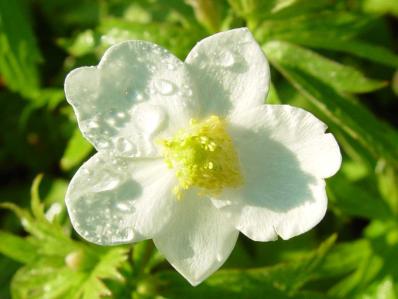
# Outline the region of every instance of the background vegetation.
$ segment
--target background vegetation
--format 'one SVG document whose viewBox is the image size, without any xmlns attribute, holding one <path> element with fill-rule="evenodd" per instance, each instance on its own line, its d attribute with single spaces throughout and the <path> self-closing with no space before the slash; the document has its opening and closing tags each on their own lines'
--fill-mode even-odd
<svg viewBox="0 0 398 299">
<path fill-rule="evenodd" d="M 260 298 L 380 298 L 391 299 L 398 298 L 398 73 L 398 57 L 394 52 L 398 46 L 398 1 L 392 0 L 185 0 L 29 0 L 0 0 L 0 201 L 3 208 L 0 213 L 0 298 L 26 299 L 79 298 Z M 328 182 L 330 205 L 326 218 L 316 229 L 292 240 L 263 243 L 252 242 L 242 236 L 224 268 L 194 289 L 168 265 L 148 240 L 137 245 L 106 248 L 86 244 L 73 233 L 63 203 L 64 195 L 68 182 L 81 163 L 93 153 L 93 149 L 82 137 L 77 129 L 75 117 L 63 94 L 63 82 L 66 74 L 72 69 L 82 65 L 95 65 L 106 48 L 119 41 L 130 39 L 143 39 L 153 41 L 169 49 L 183 60 L 196 41 L 214 32 L 247 25 L 262 46 L 272 65 L 272 89 L 268 99 L 269 103 L 287 103 L 307 109 L 326 122 L 339 141 L 344 154 L 342 170 Z"/>
</svg>

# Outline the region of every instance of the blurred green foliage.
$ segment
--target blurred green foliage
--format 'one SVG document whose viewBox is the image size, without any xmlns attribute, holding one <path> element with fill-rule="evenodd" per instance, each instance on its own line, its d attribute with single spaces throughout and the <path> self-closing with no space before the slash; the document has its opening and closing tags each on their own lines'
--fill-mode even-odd
<svg viewBox="0 0 398 299">
<path fill-rule="evenodd" d="M 343 298 L 398 298 L 398 106 L 397 101 L 398 79 L 397 31 L 398 1 L 392 0 L 172 0 L 0 0 L 0 173 L 1 177 L 0 210 L 0 298 L 26 299 L 85 298 L 294 298 L 312 299 Z M 63 200 L 68 181 L 79 166 L 94 151 L 80 134 L 71 108 L 66 103 L 63 93 L 63 80 L 70 70 L 82 65 L 95 65 L 106 48 L 115 43 L 129 39 L 143 39 L 158 43 L 183 59 L 197 41 L 215 32 L 243 26 L 249 27 L 269 58 L 272 68 L 272 86 L 268 101 L 272 103 L 287 103 L 307 109 L 324 121 L 340 143 L 344 156 L 342 170 L 328 182 L 329 210 L 325 219 L 315 230 L 291 240 L 266 243 L 254 243 L 241 236 L 232 255 L 223 268 L 194 289 L 173 270 L 148 241 L 136 245 L 105 248 L 88 244 L 74 235 L 66 214 Z"/>
</svg>

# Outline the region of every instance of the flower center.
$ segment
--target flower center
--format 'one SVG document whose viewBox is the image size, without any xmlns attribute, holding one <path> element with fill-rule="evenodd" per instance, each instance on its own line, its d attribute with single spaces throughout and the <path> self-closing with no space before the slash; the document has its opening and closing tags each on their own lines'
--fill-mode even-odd
<svg viewBox="0 0 398 299">
<path fill-rule="evenodd" d="M 162 140 L 162 144 L 164 148 L 164 159 L 168 166 L 176 170 L 176 175 L 179 181 L 179 185 L 175 187 L 174 191 L 179 200 L 182 196 L 183 192 L 191 187 L 199 187 L 201 195 L 216 196 L 226 187 L 237 187 L 241 185 L 243 180 L 240 170 L 238 157 L 233 145 L 232 141 L 226 129 L 226 123 L 217 116 L 213 115 L 202 121 L 191 119 L 189 127 L 180 130 L 170 139 Z"/>
</svg>

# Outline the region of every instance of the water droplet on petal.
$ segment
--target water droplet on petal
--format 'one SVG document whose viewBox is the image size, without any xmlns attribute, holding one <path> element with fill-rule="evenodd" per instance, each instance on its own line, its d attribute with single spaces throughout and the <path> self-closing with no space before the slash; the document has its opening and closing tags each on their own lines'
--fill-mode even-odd
<svg viewBox="0 0 398 299">
<path fill-rule="evenodd" d="M 166 117 L 165 113 L 161 107 L 148 104 L 142 104 L 137 106 L 134 112 L 134 118 L 137 126 L 145 132 L 151 134 L 157 131 L 161 128 L 165 121 Z"/>
<path fill-rule="evenodd" d="M 117 116 L 117 117 L 122 119 L 122 118 L 126 117 L 126 114 L 123 112 L 118 112 L 116 116 Z"/>
<path fill-rule="evenodd" d="M 198 56 L 198 52 L 193 52 L 190 56 L 191 59 L 196 59 Z"/>
<path fill-rule="evenodd" d="M 115 119 L 111 118 L 110 117 L 107 121 L 107 122 L 110 126 L 114 126 L 116 122 Z"/>
<path fill-rule="evenodd" d="M 167 69 L 170 70 L 175 70 L 176 68 L 176 66 L 174 64 L 170 63 L 167 64 Z"/>
<path fill-rule="evenodd" d="M 140 93 L 139 92 L 136 96 L 136 100 L 139 102 L 143 101 L 144 100 L 144 96 Z"/>
<path fill-rule="evenodd" d="M 155 87 L 158 92 L 163 95 L 170 95 L 174 92 L 175 88 L 174 84 L 167 80 L 162 79 L 154 81 L 154 85 Z"/>
<path fill-rule="evenodd" d="M 227 51 L 221 54 L 219 58 L 219 64 L 224 67 L 228 67 L 232 66 L 235 62 L 235 59 L 233 53 L 229 52 L 231 51 Z"/>
<path fill-rule="evenodd" d="M 91 120 L 88 124 L 88 128 L 93 129 L 98 128 L 99 126 L 98 122 L 94 120 Z"/>
<path fill-rule="evenodd" d="M 104 174 L 103 174 L 100 180 L 94 187 L 95 188 L 97 192 L 115 189 L 120 183 L 120 181 L 115 174 L 111 173 L 106 173 Z"/>
<path fill-rule="evenodd" d="M 122 137 L 121 137 L 117 139 L 116 142 L 115 146 L 117 151 L 121 154 L 125 155 L 126 156 L 132 156 L 136 154 L 136 146 L 126 139 Z"/>
<path fill-rule="evenodd" d="M 105 149 L 109 148 L 110 144 L 108 141 L 100 141 L 99 143 L 98 141 L 97 148 L 101 150 L 105 150 Z"/>
<path fill-rule="evenodd" d="M 126 212 L 131 211 L 131 207 L 132 208 L 128 203 L 123 202 L 119 202 L 116 204 L 116 208 L 120 210 L 121 211 Z"/>
<path fill-rule="evenodd" d="M 152 65 L 150 66 L 149 67 L 149 71 L 152 73 L 156 71 L 157 70 L 156 66 Z"/>
</svg>

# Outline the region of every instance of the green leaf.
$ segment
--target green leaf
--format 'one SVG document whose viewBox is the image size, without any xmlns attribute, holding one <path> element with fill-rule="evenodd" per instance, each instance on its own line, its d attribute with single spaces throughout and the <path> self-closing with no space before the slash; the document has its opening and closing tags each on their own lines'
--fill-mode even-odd
<svg viewBox="0 0 398 299">
<path fill-rule="evenodd" d="M 44 175 L 41 174 L 37 175 L 33 182 L 31 189 L 31 208 L 33 215 L 35 218 L 43 220 L 45 218 L 44 213 L 44 206 L 41 202 L 41 201 L 39 193 L 39 187 L 42 180 L 43 176 Z"/>
<path fill-rule="evenodd" d="M 92 270 L 88 273 L 84 282 L 80 286 L 73 298 L 94 299 L 100 298 L 104 295 L 109 294 L 110 296 L 110 292 L 102 280 L 107 279 L 123 281 L 123 276 L 119 273 L 117 269 L 126 261 L 127 248 L 116 248 L 110 250 L 105 254 L 101 256 L 98 262 Z"/>
<path fill-rule="evenodd" d="M 394 218 L 388 206 L 378 195 L 366 190 L 360 185 L 352 182 L 348 183 L 348 179 L 340 173 L 329 180 L 328 181 L 329 198 L 334 208 L 346 214 L 346 215 L 363 217 L 369 219 L 382 219 L 386 220 Z"/>
<path fill-rule="evenodd" d="M 4 0 L 0 0 L 0 72 L 6 82 L 7 86 L 12 90 L 18 92 L 24 96 L 30 98 L 36 97 L 38 93 L 39 81 L 39 76 L 37 66 L 38 62 L 42 59 L 32 30 L 32 27 L 27 17 L 25 5 L 25 1 L 16 0 L 10 1 Z"/>
<path fill-rule="evenodd" d="M 367 42 L 359 40 L 349 40 L 339 37 L 328 37 L 328 38 L 316 36 L 302 36 L 293 34 L 288 37 L 285 37 L 286 40 L 305 46 L 311 47 L 313 48 L 331 50 L 351 54 L 361 58 L 391 67 L 398 68 L 398 55 L 388 49 L 378 45 L 371 44 Z"/>
<path fill-rule="evenodd" d="M 20 299 L 30 298 L 35 299 L 56 299 L 60 298 L 83 299 L 96 299 L 111 293 L 103 281 L 108 279 L 123 282 L 123 276 L 118 272 L 118 268 L 126 261 L 126 255 L 128 247 L 106 248 L 86 245 L 75 241 L 65 234 L 64 228 L 56 222 L 52 223 L 46 219 L 41 201 L 39 197 L 39 184 L 42 176 L 38 176 L 35 180 L 32 187 L 31 213 L 12 204 L 4 203 L 0 207 L 12 209 L 21 219 L 23 226 L 31 234 L 26 240 L 0 231 L 0 238 L 5 241 L 0 246 L 0 251 L 8 256 L 26 264 L 14 277 L 11 286 L 13 298 Z"/>
<path fill-rule="evenodd" d="M 364 10 L 364 11 L 372 13 L 385 14 L 392 14 L 396 16 L 397 18 L 398 14 L 398 2 L 394 0 L 363 0 L 362 2 L 362 6 Z"/>
<path fill-rule="evenodd" d="M 396 168 L 388 164 L 386 161 L 380 160 L 378 163 L 376 170 L 377 173 L 378 187 L 383 198 L 395 215 L 398 215 L 398 173 Z"/>
<path fill-rule="evenodd" d="M 281 104 L 281 101 L 277 92 L 274 85 L 271 82 L 269 92 L 266 101 L 267 104 Z"/>
<path fill-rule="evenodd" d="M 326 0 L 311 1 L 301 0 L 271 0 L 267 1 L 257 0 L 228 0 L 235 13 L 243 17 L 249 21 L 249 23 L 253 20 L 264 20 L 275 18 L 280 18 L 287 19 L 314 11 L 318 11 L 330 6 L 330 2 Z"/>
<path fill-rule="evenodd" d="M 92 145 L 83 137 L 79 129 L 77 127 L 69 141 L 65 151 L 60 162 L 61 169 L 68 171 L 77 166 L 81 164 L 82 161 L 86 159 L 93 149 Z"/>
<path fill-rule="evenodd" d="M 97 31 L 101 34 L 101 43 L 100 47 L 104 50 L 114 43 L 130 39 L 142 39 L 152 41 L 168 49 L 179 58 L 184 59 L 197 40 L 200 40 L 205 35 L 202 31 L 192 28 L 185 28 L 178 24 L 170 23 L 153 23 L 143 24 L 131 22 L 127 22 L 119 19 L 105 19 Z"/>
<path fill-rule="evenodd" d="M 14 277 L 12 283 L 12 294 L 14 299 L 24 299 L 28 298 L 33 299 L 55 299 L 59 298 L 78 299 L 98 299 L 111 294 L 109 288 L 104 284 L 103 280 L 108 279 L 121 281 L 123 278 L 117 269 L 126 259 L 126 249 L 120 248 L 114 248 L 106 251 L 97 257 L 95 262 L 91 261 L 91 266 L 82 268 L 78 265 L 73 265 L 74 262 L 78 264 L 82 261 L 72 261 L 70 257 L 65 259 L 50 257 L 46 257 L 20 269 Z M 81 256 L 71 257 L 81 259 Z M 89 254 L 85 250 L 83 254 Z"/>
<path fill-rule="evenodd" d="M 336 236 L 333 235 L 320 245 L 318 249 L 300 260 L 292 262 L 288 264 L 282 264 L 271 267 L 243 270 L 235 270 L 227 269 L 218 271 L 200 285 L 194 289 L 179 277 L 178 274 L 171 272 L 161 272 L 156 277 L 161 280 L 159 293 L 168 298 L 263 298 L 267 297 L 272 298 L 290 298 L 294 295 L 299 297 L 302 287 L 315 276 L 326 255 L 336 240 Z M 312 296 L 307 298 L 320 298 Z"/>
<path fill-rule="evenodd" d="M 268 56 L 273 66 L 318 110 L 326 117 L 325 121 L 342 131 L 359 144 L 376 158 L 383 158 L 397 166 L 398 160 L 398 134 L 386 124 L 376 119 L 364 106 L 349 98 L 343 96 L 314 76 L 302 70 L 293 67 L 284 61 L 283 57 L 271 51 Z"/>
<path fill-rule="evenodd" d="M 372 17 L 345 12 L 339 11 L 340 12 L 326 10 L 316 11 L 303 15 L 295 16 L 288 18 L 273 18 L 272 15 L 268 18 L 264 18 L 261 24 L 257 27 L 252 29 L 256 37 L 259 41 L 266 42 L 270 40 L 285 40 L 289 41 L 311 40 L 313 37 L 316 40 L 343 39 L 347 40 L 360 33 L 375 17 Z"/>
<path fill-rule="evenodd" d="M 355 267 L 350 267 L 351 273 L 336 284 L 330 289 L 328 293 L 339 298 L 357 298 L 356 295 L 361 294 L 366 294 L 370 291 L 374 290 L 373 286 L 379 284 L 380 280 L 390 276 L 397 280 L 398 276 L 398 270 L 396 267 L 396 261 L 398 258 L 398 254 L 396 249 L 398 244 L 398 228 L 396 223 L 392 221 L 381 221 L 375 220 L 366 228 L 365 233 L 366 239 L 356 242 L 356 246 L 363 242 L 362 248 L 358 247 L 351 248 L 351 254 L 347 250 L 345 254 L 352 257 L 356 256 L 357 264 Z M 339 260 L 344 261 L 344 253 Z"/>
<path fill-rule="evenodd" d="M 385 86 L 387 82 L 378 81 L 366 78 L 363 74 L 351 67 L 337 63 L 318 54 L 312 51 L 295 45 L 290 43 L 279 41 L 274 41 L 266 43 L 264 50 L 271 60 L 275 60 L 280 61 L 283 65 L 306 72 L 306 73 L 316 77 L 324 83 L 333 87 L 338 90 L 348 92 L 357 93 L 374 91 Z"/>
<path fill-rule="evenodd" d="M 196 17 L 199 22 L 206 28 L 207 28 L 208 32 L 215 33 L 220 31 L 220 5 L 217 1 L 207 0 L 189 0 L 185 2 L 193 7 Z"/>
<path fill-rule="evenodd" d="M 367 240 L 361 239 L 356 241 L 343 243 L 338 244 L 331 249 L 325 257 L 324 261 L 320 265 L 315 274 L 317 279 L 322 279 L 336 277 L 351 273 L 357 269 L 361 263 L 365 261 L 371 256 L 372 252 L 371 244 Z"/>
<path fill-rule="evenodd" d="M 16 261 L 23 263 L 28 263 L 33 262 L 36 256 L 35 251 L 36 253 L 36 247 L 29 242 L 25 239 L 4 231 L 0 231 L 0 253 Z"/>
<path fill-rule="evenodd" d="M 70 289 L 75 288 L 79 280 L 73 277 L 73 270 L 66 268 L 59 268 L 55 265 L 61 265 L 60 261 L 54 261 L 48 257 L 47 260 L 42 259 L 18 270 L 14 276 L 11 283 L 11 291 L 13 299 L 24 299 L 28 298 L 33 299 L 68 298 L 73 299 L 72 297 L 65 297 L 64 294 L 68 292 Z"/>
<path fill-rule="evenodd" d="M 382 280 L 372 284 L 367 290 L 355 298 L 358 299 L 367 299 L 371 298 L 384 299 L 397 299 L 398 297 L 397 293 L 395 290 L 394 283 L 394 279 L 390 276 L 388 276 L 383 279 Z"/>
</svg>

